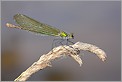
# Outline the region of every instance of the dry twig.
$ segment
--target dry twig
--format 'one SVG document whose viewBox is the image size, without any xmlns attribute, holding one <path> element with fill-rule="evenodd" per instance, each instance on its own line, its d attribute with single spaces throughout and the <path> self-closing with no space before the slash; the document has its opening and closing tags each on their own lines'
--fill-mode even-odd
<svg viewBox="0 0 122 82">
<path fill-rule="evenodd" d="M 62 55 L 67 55 L 72 57 L 75 61 L 79 63 L 80 67 L 82 65 L 82 61 L 79 55 L 78 54 L 78 50 L 84 50 L 89 51 L 96 54 L 102 61 L 105 61 L 106 60 L 106 56 L 105 52 L 94 45 L 89 44 L 80 42 L 78 42 L 73 45 L 71 45 L 72 47 L 64 45 L 65 46 L 60 46 L 53 49 L 53 53 L 51 50 L 49 53 L 42 55 L 38 61 L 34 63 L 25 71 L 18 77 L 13 81 L 25 81 L 34 73 L 49 66 L 50 68 L 51 64 L 51 61 L 58 58 L 64 56 Z"/>
</svg>

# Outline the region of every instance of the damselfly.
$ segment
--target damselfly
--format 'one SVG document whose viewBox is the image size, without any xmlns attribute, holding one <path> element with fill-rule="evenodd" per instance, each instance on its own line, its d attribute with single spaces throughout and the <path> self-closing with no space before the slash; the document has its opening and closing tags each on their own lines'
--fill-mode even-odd
<svg viewBox="0 0 122 82">
<path fill-rule="evenodd" d="M 69 40 L 70 39 L 74 39 L 73 33 L 67 34 L 69 33 L 67 33 L 52 26 L 39 22 L 34 19 L 31 18 L 25 15 L 21 14 L 16 14 L 15 16 L 14 14 L 14 19 L 15 21 L 18 25 L 19 26 L 13 25 L 11 27 L 20 29 L 27 30 L 33 32 L 42 34 L 51 36 L 60 37 L 61 38 L 60 41 L 61 39 L 60 43 L 63 44 L 61 43 L 65 40 L 67 40 L 67 44 L 68 42 L 72 43 L 74 43 Z M 55 40 L 53 42 L 56 40 L 58 39 L 53 39 Z"/>
</svg>

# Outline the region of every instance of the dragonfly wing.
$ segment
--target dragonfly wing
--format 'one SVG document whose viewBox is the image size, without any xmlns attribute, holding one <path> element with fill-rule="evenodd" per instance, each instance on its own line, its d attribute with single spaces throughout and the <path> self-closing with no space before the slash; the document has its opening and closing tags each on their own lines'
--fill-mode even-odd
<svg viewBox="0 0 122 82">
<path fill-rule="evenodd" d="M 47 35 L 56 36 L 60 36 L 58 35 L 60 32 L 60 30 L 56 28 L 51 26 L 37 21 L 25 15 L 20 14 L 16 14 L 14 17 L 14 19 L 18 25 L 19 24 L 21 27 L 21 29 L 27 30 L 32 32 L 39 33 Z"/>
</svg>

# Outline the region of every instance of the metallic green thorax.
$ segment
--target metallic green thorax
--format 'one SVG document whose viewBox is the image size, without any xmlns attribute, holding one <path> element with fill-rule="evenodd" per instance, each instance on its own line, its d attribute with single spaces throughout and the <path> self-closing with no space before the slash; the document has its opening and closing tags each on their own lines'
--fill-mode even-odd
<svg viewBox="0 0 122 82">
<path fill-rule="evenodd" d="M 52 36 L 57 36 L 65 38 L 65 37 L 68 38 L 73 38 L 73 35 L 71 34 L 67 34 L 67 33 L 56 28 L 46 24 L 42 23 L 39 22 L 25 15 L 20 14 L 16 14 L 14 17 L 14 19 L 16 22 L 17 23 L 20 25 L 21 29 L 26 30 L 37 33 L 39 33 Z"/>
</svg>

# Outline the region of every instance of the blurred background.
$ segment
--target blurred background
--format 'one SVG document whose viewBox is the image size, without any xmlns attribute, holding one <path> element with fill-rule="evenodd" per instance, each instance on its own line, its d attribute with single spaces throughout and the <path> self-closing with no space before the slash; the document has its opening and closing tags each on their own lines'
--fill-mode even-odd
<svg viewBox="0 0 122 82">
<path fill-rule="evenodd" d="M 81 41 L 96 45 L 105 51 L 107 55 L 107 60 L 106 62 L 102 62 L 98 57 L 91 53 L 85 51 L 81 51 L 81 56 L 83 61 L 83 65 L 80 67 L 72 58 L 68 57 L 64 57 L 60 59 L 58 59 L 52 62 L 52 67 L 48 67 L 32 75 L 33 76 L 29 78 L 29 81 L 120 81 L 121 79 L 121 2 L 119 1 L 2 1 L 1 4 L 1 14 L 2 19 L 1 23 L 2 25 L 1 36 L 2 40 L 1 43 L 2 47 L 1 54 L 1 80 L 4 81 L 12 81 L 17 77 L 30 66 L 33 62 L 37 61 L 42 54 L 46 54 L 47 53 L 51 50 L 52 46 L 52 42 L 55 37 L 46 36 L 42 36 L 39 34 L 37 34 L 25 31 L 18 29 L 7 28 L 5 24 L 8 22 L 14 24 L 16 24 L 13 19 L 13 16 L 18 13 L 26 15 L 39 21 L 50 25 L 65 31 L 69 33 L 74 33 L 75 38 L 71 41 L 76 42 Z"/>
</svg>

